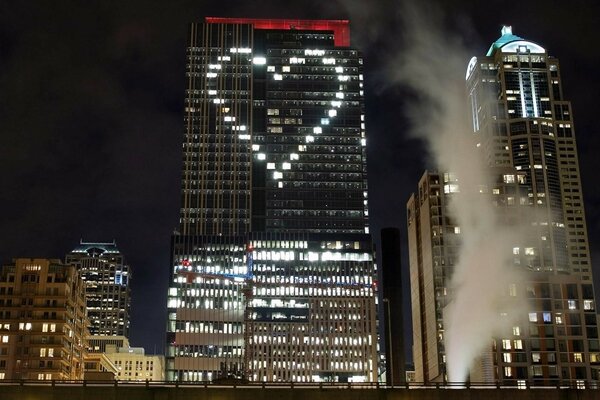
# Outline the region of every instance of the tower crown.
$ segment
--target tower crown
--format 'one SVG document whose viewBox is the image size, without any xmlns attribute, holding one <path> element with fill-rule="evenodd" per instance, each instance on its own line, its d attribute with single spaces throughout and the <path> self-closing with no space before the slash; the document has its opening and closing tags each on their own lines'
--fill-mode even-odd
<svg viewBox="0 0 600 400">
<path fill-rule="evenodd" d="M 504 53 L 522 53 L 526 52 L 533 53 L 545 53 L 546 51 L 544 48 L 533 42 L 524 39 L 513 34 L 512 30 L 512 26 L 504 25 L 501 30 L 501 37 L 494 42 L 489 49 L 486 56 L 492 56 L 498 49 Z"/>
</svg>

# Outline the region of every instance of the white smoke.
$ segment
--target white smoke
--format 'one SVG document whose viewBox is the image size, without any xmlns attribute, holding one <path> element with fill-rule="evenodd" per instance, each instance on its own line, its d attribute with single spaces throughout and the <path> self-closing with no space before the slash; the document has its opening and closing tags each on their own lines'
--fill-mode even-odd
<svg viewBox="0 0 600 400">
<path fill-rule="evenodd" d="M 457 35 L 444 29 L 443 17 L 436 8 L 425 6 L 415 7 L 406 3 L 395 3 L 398 25 L 402 26 L 404 42 L 390 59 L 387 75 L 392 84 L 398 84 L 408 89 L 415 98 L 404 110 L 412 123 L 411 134 L 427 142 L 432 161 L 439 172 L 452 172 L 457 176 L 460 192 L 453 195 L 450 207 L 451 215 L 461 231 L 461 246 L 450 285 L 451 304 L 444 309 L 445 347 L 449 382 L 463 382 L 469 378 L 469 370 L 482 354 L 491 349 L 492 337 L 507 331 L 515 324 L 514 313 L 507 309 L 507 297 L 510 284 L 522 280 L 512 265 L 512 248 L 518 246 L 528 225 L 508 227 L 499 222 L 498 208 L 493 205 L 489 196 L 480 192 L 482 188 L 491 188 L 496 178 L 483 162 L 477 149 L 468 110 L 465 76 L 467 64 L 471 56 Z M 394 14 L 394 9 L 388 9 L 388 14 Z M 512 303 L 513 308 L 523 306 Z"/>
<path fill-rule="evenodd" d="M 416 93 L 418 100 L 408 108 L 414 134 L 428 142 L 430 153 L 439 171 L 456 173 L 460 192 L 453 195 L 450 205 L 450 214 L 461 230 L 461 244 L 450 285 L 451 302 L 444 311 L 445 347 L 449 382 L 463 382 L 468 378 L 470 369 L 483 352 L 490 350 L 493 336 L 508 331 L 515 321 L 515 313 L 506 308 L 510 283 L 522 281 L 513 266 L 511 249 L 521 242 L 529 225 L 525 223 L 520 227 L 500 223 L 497 208 L 486 193 L 494 184 L 495 174 L 488 168 L 477 149 L 469 114 L 465 78 L 466 67 L 470 56 L 458 37 L 444 29 L 442 19 L 435 9 L 404 7 L 400 12 L 405 30 L 406 48 L 399 54 L 394 72 L 395 81 L 406 86 Z"/>
</svg>

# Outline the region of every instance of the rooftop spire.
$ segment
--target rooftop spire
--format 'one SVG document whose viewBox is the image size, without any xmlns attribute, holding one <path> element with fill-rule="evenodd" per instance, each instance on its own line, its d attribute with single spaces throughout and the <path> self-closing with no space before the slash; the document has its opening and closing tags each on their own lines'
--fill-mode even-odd
<svg viewBox="0 0 600 400">
<path fill-rule="evenodd" d="M 512 26 L 510 26 L 504 25 L 501 30 L 501 34 L 504 36 L 505 35 L 512 35 Z"/>
</svg>

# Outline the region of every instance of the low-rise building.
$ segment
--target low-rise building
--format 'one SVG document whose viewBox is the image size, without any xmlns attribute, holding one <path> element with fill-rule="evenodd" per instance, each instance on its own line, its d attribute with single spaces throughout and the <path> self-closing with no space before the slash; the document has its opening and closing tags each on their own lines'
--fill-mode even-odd
<svg viewBox="0 0 600 400">
<path fill-rule="evenodd" d="M 117 380 L 132 381 L 165 381 L 164 356 L 160 355 L 145 355 L 145 348 L 137 347 L 117 347 L 114 345 L 107 345 L 105 353 L 108 358 L 113 362 L 117 369 Z"/>
</svg>

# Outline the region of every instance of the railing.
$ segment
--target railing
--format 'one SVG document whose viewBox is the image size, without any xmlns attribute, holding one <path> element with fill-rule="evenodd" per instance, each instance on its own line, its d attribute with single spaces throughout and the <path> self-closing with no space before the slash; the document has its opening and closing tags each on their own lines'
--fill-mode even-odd
<svg viewBox="0 0 600 400">
<path fill-rule="evenodd" d="M 389 385 L 377 382 L 351 383 L 328 382 L 314 383 L 284 382 L 217 382 L 203 381 L 199 382 L 177 381 L 128 381 L 106 380 L 0 380 L 0 386 L 100 386 L 129 387 L 133 386 L 144 387 L 203 388 L 232 388 L 255 389 L 368 389 L 391 390 L 401 390 L 442 389 L 446 390 L 457 389 L 467 390 L 472 389 L 529 389 L 533 390 L 542 389 L 583 389 L 600 390 L 600 382 L 596 381 L 574 380 L 559 380 L 541 383 L 535 383 L 519 381 L 499 383 L 478 383 L 474 382 L 462 383 L 422 383 L 412 382 L 396 385 Z"/>
</svg>

